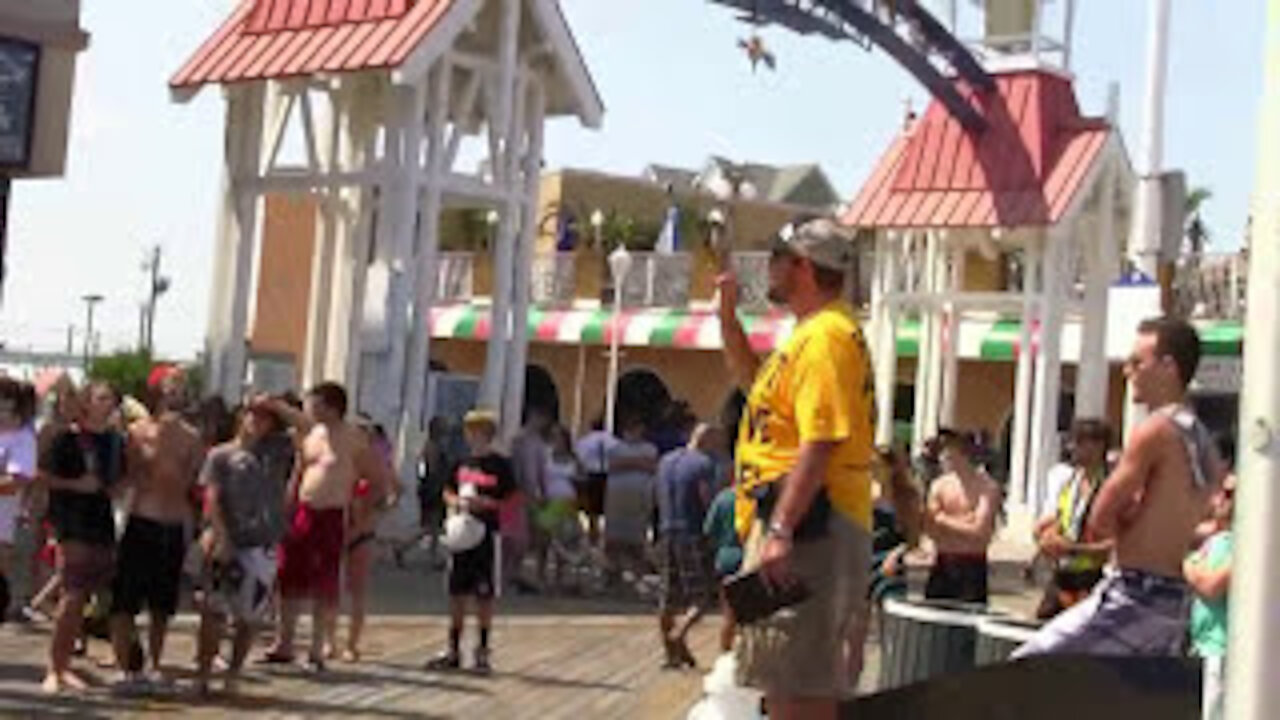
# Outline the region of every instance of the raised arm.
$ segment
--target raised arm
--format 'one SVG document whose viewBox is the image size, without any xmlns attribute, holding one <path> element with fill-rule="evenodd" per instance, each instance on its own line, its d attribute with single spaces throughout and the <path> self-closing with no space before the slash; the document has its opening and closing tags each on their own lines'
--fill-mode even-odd
<svg viewBox="0 0 1280 720">
<path fill-rule="evenodd" d="M 724 349 L 723 353 L 732 381 L 744 392 L 750 388 L 760 368 L 760 359 L 752 349 L 747 335 L 737 315 L 739 288 L 736 276 L 731 273 L 724 273 L 717 278 L 716 283 L 719 293 L 718 312 Z"/>
<path fill-rule="evenodd" d="M 263 395 L 256 398 L 251 402 L 264 404 L 275 413 L 288 425 L 296 429 L 299 437 L 304 436 L 315 424 L 307 414 L 278 398 Z"/>
</svg>

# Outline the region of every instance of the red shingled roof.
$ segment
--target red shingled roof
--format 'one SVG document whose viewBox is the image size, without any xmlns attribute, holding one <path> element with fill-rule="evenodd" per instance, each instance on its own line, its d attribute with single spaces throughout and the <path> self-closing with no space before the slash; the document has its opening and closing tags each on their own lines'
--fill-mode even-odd
<svg viewBox="0 0 1280 720">
<path fill-rule="evenodd" d="M 892 143 L 842 219 L 848 225 L 873 228 L 937 228 L 1043 226 L 1059 222 L 1101 151 L 1112 128 L 1103 120 L 1081 117 L 1070 80 L 1044 71 L 1025 71 L 996 77 L 998 92 L 985 97 L 962 89 L 982 108 L 989 124 L 984 133 L 970 134 L 935 100 L 922 117 Z"/>
<path fill-rule="evenodd" d="M 170 81 L 173 88 L 194 87 L 206 84 L 292 77 L 316 73 L 399 67 L 452 5 L 454 0 L 246 0 Z"/>
</svg>

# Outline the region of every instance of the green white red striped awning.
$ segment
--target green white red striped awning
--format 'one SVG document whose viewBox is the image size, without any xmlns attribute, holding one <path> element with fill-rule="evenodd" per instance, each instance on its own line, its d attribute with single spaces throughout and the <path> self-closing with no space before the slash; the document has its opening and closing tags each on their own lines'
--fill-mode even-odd
<svg viewBox="0 0 1280 720">
<path fill-rule="evenodd" d="M 621 312 L 617 323 L 621 345 L 632 347 L 666 347 L 684 349 L 719 350 L 722 345 L 718 322 L 713 312 L 682 309 L 640 309 Z M 606 345 L 612 342 L 615 325 L 612 312 L 603 308 L 548 309 L 530 308 L 527 318 L 530 342 L 570 344 Z M 431 325 L 432 337 L 476 340 L 487 340 L 491 334 L 490 309 L 487 305 L 461 304 L 433 308 Z M 784 312 L 742 315 L 743 323 L 753 347 L 760 352 L 768 352 L 789 335 L 795 321 Z"/>
<path fill-rule="evenodd" d="M 720 350 L 722 341 L 715 313 L 707 309 L 626 309 L 619 317 L 620 344 L 629 347 L 660 347 L 695 350 Z M 530 341 L 535 343 L 605 345 L 611 343 L 615 326 L 611 310 L 599 307 L 559 309 L 530 308 L 527 319 Z M 1019 354 L 1020 320 L 992 317 L 987 319 L 966 318 L 960 327 L 958 351 L 961 358 L 1011 362 Z M 437 339 L 488 340 L 491 330 L 489 305 L 464 303 L 434 307 L 431 314 L 431 333 Z M 741 313 L 742 320 L 754 350 L 768 353 L 790 335 L 795 321 L 783 312 Z M 1238 322 L 1220 321 L 1199 326 L 1206 356 L 1239 356 L 1241 351 L 1242 329 Z M 920 322 L 912 317 L 898 322 L 896 342 L 898 357 L 915 358 L 919 353 Z M 1063 330 L 1062 357 L 1065 362 L 1078 361 L 1082 328 L 1070 321 Z M 1113 360 L 1122 359 L 1130 348 L 1108 349 Z M 1032 333 L 1033 346 L 1038 343 L 1038 327 Z"/>
</svg>

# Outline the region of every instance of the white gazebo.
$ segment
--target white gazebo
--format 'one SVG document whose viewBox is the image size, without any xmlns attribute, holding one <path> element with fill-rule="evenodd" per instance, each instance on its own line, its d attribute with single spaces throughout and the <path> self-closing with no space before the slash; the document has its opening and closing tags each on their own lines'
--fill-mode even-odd
<svg viewBox="0 0 1280 720">
<path fill-rule="evenodd" d="M 1106 351 L 1109 288 L 1121 272 L 1133 178 L 1120 134 L 1113 120 L 1080 115 L 1070 74 L 1039 61 L 1016 67 L 1006 60 L 1005 68 L 992 71 L 997 90 L 980 94 L 964 87 L 965 96 L 981 111 L 988 125 L 982 131 L 968 131 L 936 100 L 918 119 L 910 117 L 846 213 L 844 222 L 875 237 L 875 261 L 870 332 L 875 350 L 879 443 L 892 440 L 897 365 L 896 329 L 908 319 L 919 322 L 919 348 L 916 367 L 913 442 L 917 446 L 943 426 L 955 426 L 960 393 L 958 351 L 964 319 L 997 319 L 1019 323 L 1011 432 L 1010 504 L 1018 508 L 1041 498 L 1046 472 L 1056 460 L 1064 326 L 1068 315 L 1079 317 L 1080 335 L 1075 394 L 1076 417 L 1105 417 L 1110 375 Z"/>
<path fill-rule="evenodd" d="M 174 100 L 184 103 L 209 84 L 221 84 L 226 101 L 224 191 L 219 217 L 207 345 L 209 389 L 237 401 L 245 388 L 248 327 L 262 233 L 262 197 L 268 193 L 310 193 L 319 208 L 311 275 L 305 356 L 297 359 L 302 386 L 325 380 L 343 381 L 360 407 L 397 434 L 400 458 L 419 444 L 429 357 L 429 311 L 436 297 L 440 213 L 448 206 L 491 207 L 497 219 L 493 332 L 483 388 L 483 402 L 502 411 L 505 428 L 519 421 L 527 343 L 526 310 L 546 118 L 573 115 L 586 127 L 599 127 L 604 108 L 557 0 L 391 0 L 359 4 L 335 0 L 245 0 L 170 81 Z"/>
</svg>

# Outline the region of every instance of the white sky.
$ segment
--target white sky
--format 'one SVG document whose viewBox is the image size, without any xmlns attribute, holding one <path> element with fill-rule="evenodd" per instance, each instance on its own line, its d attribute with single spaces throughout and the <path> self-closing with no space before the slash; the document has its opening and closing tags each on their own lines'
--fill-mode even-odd
<svg viewBox="0 0 1280 720">
<path fill-rule="evenodd" d="M 213 87 L 185 106 L 171 103 L 165 81 L 233 8 L 233 0 L 85 0 L 83 23 L 93 39 L 78 68 L 69 168 L 65 179 L 15 183 L 8 254 L 9 275 L 0 312 L 0 339 L 11 347 L 62 348 L 69 323 L 83 323 L 82 294 L 95 291 L 107 297 L 97 313 L 105 349 L 131 345 L 137 337 L 139 307 L 145 288 L 141 265 L 146 247 L 160 242 L 174 287 L 162 300 L 155 330 L 160 352 L 169 356 L 192 357 L 202 344 L 220 179 L 222 100 Z M 778 72 L 753 74 L 735 43 L 752 30 L 734 21 L 732 12 L 699 0 L 562 0 L 606 104 L 605 130 L 593 134 L 568 121 L 554 122 L 547 139 L 548 166 L 584 167 L 633 174 L 650 162 L 697 167 L 708 154 L 772 163 L 821 162 L 842 194 L 852 195 L 899 124 L 905 98 L 922 108 L 927 95 L 884 54 L 768 29 L 762 34 L 779 59 Z M 1191 184 L 1208 186 L 1215 194 L 1205 213 L 1219 248 L 1235 248 L 1243 229 L 1254 175 L 1255 118 L 1260 91 L 1264 3 L 1231 0 L 1214 3 L 1174 3 L 1166 137 L 1166 165 L 1186 169 Z M 1135 0 L 1080 0 L 1075 47 L 1079 97 L 1086 114 L 1102 114 L 1109 81 L 1121 82 L 1121 119 L 1130 153 L 1136 155 L 1146 38 L 1146 3 Z"/>
</svg>

